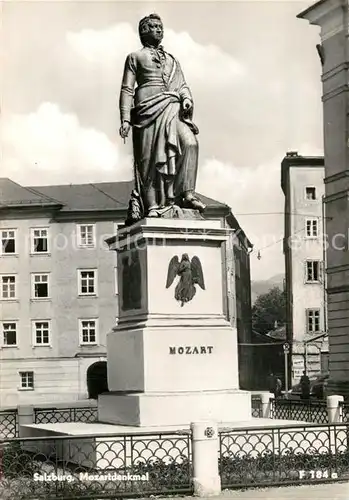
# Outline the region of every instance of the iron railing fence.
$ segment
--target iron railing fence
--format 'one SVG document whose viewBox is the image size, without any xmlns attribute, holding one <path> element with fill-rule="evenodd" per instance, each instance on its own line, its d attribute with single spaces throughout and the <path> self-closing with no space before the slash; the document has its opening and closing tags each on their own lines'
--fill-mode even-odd
<svg viewBox="0 0 349 500">
<path fill-rule="evenodd" d="M 252 417 L 259 418 L 263 417 L 262 416 L 262 405 L 261 398 L 260 396 L 252 395 L 251 400 L 251 413 Z"/>
<path fill-rule="evenodd" d="M 1 454 L 0 459 L 0 498 L 8 500 L 29 500 L 108 499 L 124 497 L 144 497 L 153 495 L 178 494 L 189 494 L 193 492 L 192 481 L 192 466 L 191 433 L 187 431 L 178 432 L 146 433 L 127 435 L 116 434 L 111 436 L 99 435 L 83 435 L 76 437 L 46 437 L 42 439 L 32 438 L 5 440 L 0 441 Z"/>
<path fill-rule="evenodd" d="M 311 425 L 310 424 L 280 427 L 246 428 L 235 430 L 221 430 L 219 434 L 219 466 L 222 488 L 237 488 L 310 483 L 332 481 L 344 481 L 349 479 L 348 425 L 341 424 L 335 425 Z"/>
<path fill-rule="evenodd" d="M 339 403 L 339 409 L 341 418 L 343 423 L 349 423 L 349 402 L 345 401 Z"/>
<path fill-rule="evenodd" d="M 73 408 L 34 408 L 34 423 L 37 424 L 57 423 L 72 422 L 80 422 L 91 423 L 97 421 L 98 413 L 97 407 L 75 407 Z"/>
<path fill-rule="evenodd" d="M 16 409 L 11 410 L 0 410 L 0 439 L 4 439 L 8 438 L 17 437 L 18 435 L 18 413 Z"/>
<path fill-rule="evenodd" d="M 271 399 L 271 418 L 286 420 L 295 420 L 321 424 L 328 424 L 328 418 L 327 405 L 325 401 L 316 401 L 306 400 L 302 401 L 282 399 Z"/>
</svg>

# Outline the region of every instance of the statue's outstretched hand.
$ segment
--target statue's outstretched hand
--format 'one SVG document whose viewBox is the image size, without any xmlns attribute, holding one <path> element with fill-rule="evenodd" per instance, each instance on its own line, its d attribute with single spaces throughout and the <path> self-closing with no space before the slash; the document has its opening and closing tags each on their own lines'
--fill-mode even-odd
<svg viewBox="0 0 349 500">
<path fill-rule="evenodd" d="M 182 102 L 182 107 L 184 112 L 187 113 L 191 110 L 193 106 L 191 100 L 187 98 L 185 98 Z"/>
<path fill-rule="evenodd" d="M 123 139 L 127 138 L 131 127 L 130 123 L 128 121 L 123 121 L 119 130 L 119 133 L 122 139 Z"/>
</svg>

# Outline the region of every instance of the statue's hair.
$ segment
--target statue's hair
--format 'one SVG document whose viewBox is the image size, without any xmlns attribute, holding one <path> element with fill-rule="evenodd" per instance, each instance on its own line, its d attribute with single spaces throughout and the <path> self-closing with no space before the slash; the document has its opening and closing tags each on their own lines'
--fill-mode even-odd
<svg viewBox="0 0 349 500">
<path fill-rule="evenodd" d="M 141 19 L 139 23 L 138 30 L 141 41 L 144 39 L 149 31 L 149 25 L 152 20 L 156 20 L 162 22 L 162 21 L 159 15 L 155 13 L 153 13 Z"/>
</svg>

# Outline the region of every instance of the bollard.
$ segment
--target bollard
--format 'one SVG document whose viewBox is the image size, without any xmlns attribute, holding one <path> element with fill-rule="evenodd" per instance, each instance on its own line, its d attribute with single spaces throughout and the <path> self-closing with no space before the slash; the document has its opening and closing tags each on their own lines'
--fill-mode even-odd
<svg viewBox="0 0 349 500">
<path fill-rule="evenodd" d="M 192 436 L 193 473 L 194 495 L 201 497 L 218 495 L 221 491 L 221 482 L 219 473 L 218 462 L 219 441 L 218 428 L 217 423 L 213 422 L 197 422 L 191 424 Z"/>
<path fill-rule="evenodd" d="M 18 431 L 19 437 L 28 437 L 28 432 L 20 426 L 24 425 L 33 424 L 34 422 L 34 409 L 32 405 L 19 405 L 18 408 Z"/>
<path fill-rule="evenodd" d="M 274 399 L 274 395 L 271 393 L 262 393 L 260 394 L 261 400 L 262 414 L 262 418 L 272 418 L 271 413 L 271 404 L 270 399 Z"/>
<path fill-rule="evenodd" d="M 332 395 L 327 397 L 327 406 L 328 418 L 329 424 L 337 423 L 341 423 L 342 421 L 342 415 L 340 409 L 340 403 L 344 402 L 344 397 L 339 395 Z"/>
</svg>

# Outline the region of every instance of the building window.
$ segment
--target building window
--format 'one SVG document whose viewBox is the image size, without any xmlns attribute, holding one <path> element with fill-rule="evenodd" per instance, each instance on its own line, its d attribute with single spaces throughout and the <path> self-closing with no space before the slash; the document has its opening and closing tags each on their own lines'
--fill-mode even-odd
<svg viewBox="0 0 349 500">
<path fill-rule="evenodd" d="M 34 322 L 33 320 L 33 342 L 35 346 L 48 345 L 50 344 L 50 322 L 46 320 L 47 321 L 39 321 L 35 320 Z"/>
<path fill-rule="evenodd" d="M 90 247 L 90 248 L 95 246 L 95 225 L 93 224 L 89 224 L 85 225 L 79 225 L 78 228 L 78 243 L 80 247 Z"/>
<path fill-rule="evenodd" d="M 2 325 L 2 342 L 3 346 L 8 346 L 12 347 L 17 346 L 17 323 L 15 322 L 3 322 Z"/>
<path fill-rule="evenodd" d="M 13 275 L 6 275 L 8 276 L 3 275 L 2 277 L 1 275 L 1 299 L 6 300 L 16 299 L 16 277 Z"/>
<path fill-rule="evenodd" d="M 80 270 L 79 273 L 79 295 L 97 295 L 97 285 L 96 281 L 97 271 L 95 270 Z"/>
<path fill-rule="evenodd" d="M 21 389 L 28 389 L 33 390 L 34 388 L 34 372 L 30 371 L 26 371 L 28 372 L 19 372 L 20 376 L 21 386 L 20 384 Z"/>
<path fill-rule="evenodd" d="M 81 345 L 92 344 L 97 344 L 97 320 L 95 319 L 83 319 L 85 320 L 80 320 L 80 341 Z"/>
<path fill-rule="evenodd" d="M 307 333 L 316 333 L 320 332 L 320 309 L 307 309 L 306 312 L 307 329 Z"/>
<path fill-rule="evenodd" d="M 6 230 L 2 230 L 1 233 L 1 253 L 4 254 L 15 254 L 16 252 L 16 231 L 12 229 L 8 229 Z"/>
<path fill-rule="evenodd" d="M 307 186 L 309 187 L 306 187 L 306 199 L 309 200 L 315 200 L 316 198 L 316 188 L 311 186 Z"/>
<path fill-rule="evenodd" d="M 44 298 L 48 298 L 49 296 L 49 275 L 47 274 L 33 274 L 32 277 L 32 298 L 35 299 Z"/>
<path fill-rule="evenodd" d="M 42 254 L 44 253 L 48 253 L 48 228 L 36 228 L 32 229 L 32 253 L 38 253 Z"/>
<path fill-rule="evenodd" d="M 320 282 L 321 271 L 320 266 L 320 261 L 316 260 L 310 260 L 306 261 L 306 282 Z"/>
<path fill-rule="evenodd" d="M 306 237 L 309 238 L 314 238 L 318 237 L 318 219 L 314 218 L 308 218 L 310 219 L 306 219 Z"/>
</svg>

